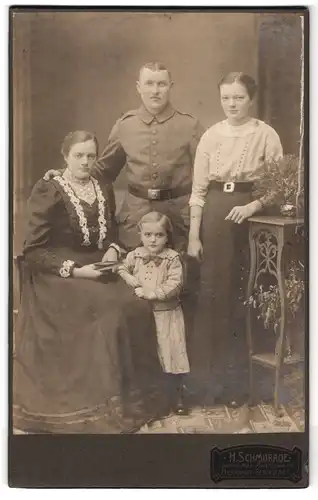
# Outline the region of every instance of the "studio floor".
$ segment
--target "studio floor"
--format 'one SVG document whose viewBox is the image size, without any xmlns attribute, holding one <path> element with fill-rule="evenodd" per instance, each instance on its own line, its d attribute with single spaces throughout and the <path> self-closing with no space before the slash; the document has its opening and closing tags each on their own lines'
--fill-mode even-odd
<svg viewBox="0 0 318 500">
<path fill-rule="evenodd" d="M 164 434 L 177 433 L 186 434 L 190 433 L 211 434 L 235 434 L 289 432 L 300 432 L 304 431 L 304 410 L 290 405 L 280 407 L 280 415 L 276 416 L 271 404 L 261 403 L 254 407 L 250 408 L 246 405 L 234 410 L 223 405 L 203 408 L 194 408 L 188 416 L 181 416 L 171 415 L 150 425 L 143 426 L 138 433 L 149 433 Z"/>
<path fill-rule="evenodd" d="M 244 406 L 234 410 L 222 405 L 206 408 L 196 408 L 192 409 L 188 416 L 181 416 L 171 415 L 155 422 L 151 425 L 145 425 L 136 433 L 138 434 L 219 434 L 238 434 L 261 433 L 290 432 L 300 432 L 304 431 L 304 410 L 289 405 L 281 407 L 281 414 L 278 418 L 273 411 L 273 405 L 262 403 L 252 408 Z M 25 434 L 21 431 L 14 429 L 14 434 Z"/>
<path fill-rule="evenodd" d="M 303 372 L 299 369 L 295 369 L 284 376 L 281 382 L 281 391 L 284 401 L 280 406 L 278 414 L 275 414 L 273 404 L 268 401 L 259 403 L 252 407 L 244 405 L 234 410 L 224 405 L 218 405 L 202 407 L 194 407 L 188 416 L 182 416 L 170 415 L 149 425 L 143 426 L 138 433 L 173 433 L 232 434 L 291 432 L 303 432 L 305 428 L 304 394 L 303 387 Z"/>
<path fill-rule="evenodd" d="M 143 426 L 137 433 L 142 434 L 237 434 L 264 433 L 295 432 L 303 432 L 305 427 L 305 420 L 304 401 L 302 388 L 302 372 L 296 371 L 284 377 L 282 383 L 284 388 L 288 388 L 289 397 L 289 401 L 285 404 L 280 405 L 279 415 L 275 414 L 273 406 L 270 402 L 262 402 L 252 407 L 244 405 L 236 409 L 230 408 L 224 405 L 218 405 L 192 408 L 188 416 L 177 416 L 172 414 L 160 420 L 155 421 L 150 425 Z M 24 433 L 14 428 L 14 434 L 22 434 Z"/>
</svg>

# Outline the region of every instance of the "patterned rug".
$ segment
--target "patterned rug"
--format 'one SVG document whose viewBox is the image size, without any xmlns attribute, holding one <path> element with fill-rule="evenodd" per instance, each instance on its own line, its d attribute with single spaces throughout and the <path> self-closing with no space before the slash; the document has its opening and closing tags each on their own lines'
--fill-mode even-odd
<svg viewBox="0 0 318 500">
<path fill-rule="evenodd" d="M 197 433 L 202 434 L 236 434 L 290 432 L 304 432 L 305 421 L 304 409 L 292 404 L 280 407 L 279 415 L 275 415 L 272 404 L 261 403 L 253 407 L 249 407 L 245 405 L 235 410 L 223 405 L 201 408 L 193 408 L 188 416 L 184 416 L 170 415 L 149 425 L 143 426 L 136 434 L 193 434 Z M 21 430 L 14 429 L 14 434 L 25 434 Z"/>
<path fill-rule="evenodd" d="M 138 433 L 197 433 L 208 434 L 212 433 L 227 434 L 267 433 L 284 432 L 303 432 L 305 427 L 304 394 L 304 370 L 295 368 L 283 377 L 280 394 L 282 399 L 278 415 L 275 415 L 273 405 L 262 401 L 251 408 L 246 405 L 234 410 L 224 405 L 199 407 L 194 407 L 188 416 L 181 416 L 171 415 L 155 422 L 151 425 L 142 427 Z M 262 381 L 264 386 L 268 388 L 269 384 L 264 377 Z"/>
<path fill-rule="evenodd" d="M 289 432 L 300 432 L 304 431 L 304 410 L 287 406 L 281 406 L 278 417 L 274 412 L 273 405 L 262 403 L 250 408 L 246 405 L 234 410 L 223 405 L 207 408 L 194 408 L 188 416 L 182 416 L 170 415 L 163 419 L 155 422 L 151 425 L 143 426 L 138 433 L 151 433 L 162 434 L 177 433 L 186 434 L 190 433 L 211 434 L 233 434 L 262 433 Z"/>
</svg>

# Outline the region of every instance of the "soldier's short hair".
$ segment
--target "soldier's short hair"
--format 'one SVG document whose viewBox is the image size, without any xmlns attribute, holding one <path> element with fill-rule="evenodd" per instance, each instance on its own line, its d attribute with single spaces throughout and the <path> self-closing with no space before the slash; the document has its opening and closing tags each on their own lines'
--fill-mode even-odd
<svg viewBox="0 0 318 500">
<path fill-rule="evenodd" d="M 154 62 L 149 62 L 145 64 L 140 68 L 139 72 L 139 76 L 144 68 L 151 69 L 149 70 L 156 71 L 167 71 L 169 76 L 170 80 L 172 80 L 171 72 L 170 71 L 163 63 L 156 61 Z"/>
</svg>

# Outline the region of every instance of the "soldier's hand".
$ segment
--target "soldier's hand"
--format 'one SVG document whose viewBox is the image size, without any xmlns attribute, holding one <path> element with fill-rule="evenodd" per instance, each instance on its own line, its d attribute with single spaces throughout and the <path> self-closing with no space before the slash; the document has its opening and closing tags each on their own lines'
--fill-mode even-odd
<svg viewBox="0 0 318 500">
<path fill-rule="evenodd" d="M 43 179 L 47 181 L 48 181 L 54 177 L 59 175 L 62 173 L 59 170 L 51 169 L 44 174 Z"/>
<path fill-rule="evenodd" d="M 203 256 L 203 249 L 201 241 L 198 239 L 189 239 L 188 247 L 188 251 L 187 252 L 190 257 L 194 258 L 200 262 L 202 260 Z"/>
</svg>

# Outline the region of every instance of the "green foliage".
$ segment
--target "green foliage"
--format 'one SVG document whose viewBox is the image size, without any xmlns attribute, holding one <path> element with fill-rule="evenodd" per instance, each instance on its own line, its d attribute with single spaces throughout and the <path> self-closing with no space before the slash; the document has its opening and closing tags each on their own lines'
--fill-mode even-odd
<svg viewBox="0 0 318 500">
<path fill-rule="evenodd" d="M 258 310 L 258 319 L 262 319 L 266 329 L 273 327 L 275 334 L 279 326 L 281 316 L 279 290 L 277 285 L 270 285 L 267 291 L 264 288 L 262 284 L 256 289 L 255 289 L 252 296 L 244 303 L 248 306 Z M 287 314 L 287 321 L 292 321 L 295 317 L 300 308 L 304 295 L 304 282 L 302 278 L 302 275 L 304 267 L 303 263 L 299 261 L 292 261 L 289 273 L 285 279 Z"/>
<path fill-rule="evenodd" d="M 288 202 L 296 205 L 296 196 L 299 190 L 298 180 L 299 162 L 299 158 L 294 155 L 286 155 L 276 161 L 265 162 L 261 172 L 259 178 L 255 183 L 254 190 L 254 194 L 257 199 L 264 195 L 275 200 L 279 204 L 283 204 Z"/>
</svg>

